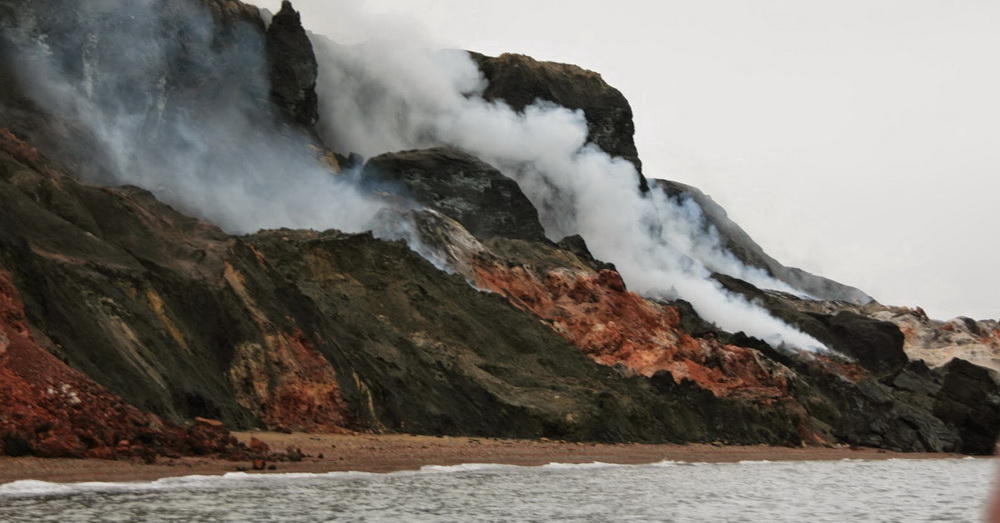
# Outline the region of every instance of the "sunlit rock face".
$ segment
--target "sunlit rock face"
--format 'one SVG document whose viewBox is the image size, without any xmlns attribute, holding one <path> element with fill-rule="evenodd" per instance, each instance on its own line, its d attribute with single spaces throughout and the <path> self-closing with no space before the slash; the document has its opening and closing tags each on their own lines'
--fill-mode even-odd
<svg viewBox="0 0 1000 523">
<path fill-rule="evenodd" d="M 912 309 L 897 307 L 888 307 L 883 311 L 874 312 L 873 316 L 897 324 L 903 332 L 906 340 L 904 347 L 910 359 L 925 361 L 929 366 L 940 367 L 957 358 L 1000 372 L 1000 323 L 994 320 L 973 320 L 969 318 L 957 318 L 947 321 L 936 321 L 930 319 L 918 309 Z"/>
</svg>

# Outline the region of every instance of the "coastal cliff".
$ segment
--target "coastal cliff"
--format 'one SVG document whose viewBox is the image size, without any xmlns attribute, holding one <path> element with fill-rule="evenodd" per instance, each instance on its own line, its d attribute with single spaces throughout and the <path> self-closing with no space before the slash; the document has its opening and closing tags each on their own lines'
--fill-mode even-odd
<svg viewBox="0 0 1000 523">
<path fill-rule="evenodd" d="M 769 256 L 705 194 L 690 186 L 649 178 L 641 170 L 628 101 L 594 72 L 517 55 L 468 55 L 486 87 L 463 96 L 522 117 L 538 100 L 581 117 L 588 155 L 595 151 L 632 169 L 620 185 L 642 203 L 658 197 L 700 217 L 690 234 L 710 236 L 726 261 L 739 261 L 739 274 L 711 269 L 708 282 L 823 344 L 823 349 L 805 350 L 722 329 L 683 294 L 632 291 L 622 271 L 599 257 L 582 235 L 551 238 L 551 198 L 540 202 L 525 180 L 447 140 L 420 148 L 387 150 L 365 161 L 315 129 L 324 99 L 339 86 L 316 84 L 322 63 L 290 2 L 271 18 L 236 0 L 170 0 L 89 6 L 55 0 L 25 4 L 0 0 L 0 450 L 1 455 L 147 457 L 208 452 L 246 456 L 224 427 L 326 432 L 381 432 L 578 440 L 793 445 L 865 445 L 895 450 L 991 454 L 1000 429 L 1000 391 L 996 381 L 1000 328 L 996 321 L 933 321 L 916 309 L 883 306 L 860 290 L 783 265 Z M 319 202 L 321 212 L 366 212 L 353 232 L 298 226 L 304 206 L 279 209 L 285 221 L 253 221 L 280 205 L 279 193 L 312 202 L 327 185 L 345 190 Z M 291 174 L 303 170 L 321 181 L 300 190 Z M 776 291 L 739 277 L 747 275 L 784 286 Z M 568 190 L 557 186 L 545 189 L 563 198 Z M 665 224 L 641 224 L 655 232 Z"/>
</svg>

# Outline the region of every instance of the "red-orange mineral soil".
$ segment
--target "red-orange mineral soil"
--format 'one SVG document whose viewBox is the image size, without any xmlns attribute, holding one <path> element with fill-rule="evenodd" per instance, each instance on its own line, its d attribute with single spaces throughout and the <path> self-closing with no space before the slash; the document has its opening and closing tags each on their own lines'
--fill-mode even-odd
<svg viewBox="0 0 1000 523">
<path fill-rule="evenodd" d="M 202 454 L 237 451 L 241 448 L 219 421 L 199 420 L 189 429 L 166 423 L 129 405 L 119 397 L 68 366 L 47 351 L 33 339 L 24 313 L 23 304 L 8 272 L 0 269 L 0 455 L 33 455 L 45 457 L 90 457 L 99 458 L 136 457 L 151 458 L 157 455 Z"/>
<path fill-rule="evenodd" d="M 680 315 L 676 307 L 655 303 L 627 290 L 619 274 L 608 269 L 593 273 L 563 269 L 551 270 L 540 276 L 528 268 L 500 263 L 486 256 L 476 256 L 475 263 L 476 285 L 504 295 L 517 307 L 535 314 L 597 362 L 610 366 L 621 364 L 635 373 L 650 376 L 660 370 L 669 371 L 677 381 L 686 378 L 719 396 L 738 395 L 762 400 L 787 396 L 787 382 L 781 371 L 753 350 L 725 344 L 711 338 L 695 338 L 679 329 Z"/>
</svg>

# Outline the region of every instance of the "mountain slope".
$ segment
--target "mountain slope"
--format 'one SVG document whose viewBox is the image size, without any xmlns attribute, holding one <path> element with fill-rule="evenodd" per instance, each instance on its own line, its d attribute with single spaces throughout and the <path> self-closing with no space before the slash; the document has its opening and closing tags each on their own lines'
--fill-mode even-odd
<svg viewBox="0 0 1000 523">
<path fill-rule="evenodd" d="M 313 127 L 325 93 L 315 92 L 312 49 L 290 4 L 276 15 L 281 24 L 267 29 L 257 9 L 232 0 L 176 0 L 91 6 L 54 0 L 27 5 L 0 0 L 4 36 L 0 61 L 0 301 L 3 305 L 0 373 L 23 386 L 0 393 L 4 453 L 113 456 L 114 439 L 167 441 L 143 453 L 228 451 L 221 431 L 214 445 L 191 445 L 189 436 L 220 420 L 229 426 L 324 431 L 383 431 L 586 440 L 818 444 L 856 443 L 898 449 L 989 453 L 1000 428 L 997 386 L 990 371 L 958 359 L 932 369 L 906 357 L 916 337 L 860 291 L 779 265 L 697 189 L 655 180 L 622 180 L 631 194 L 650 199 L 662 188 L 670 198 L 692 200 L 703 218 L 693 234 L 717 234 L 728 255 L 822 301 L 770 291 L 719 272 L 712 281 L 825 343 L 832 351 L 805 352 L 728 332 L 704 320 L 687 301 L 633 293 L 615 267 L 595 258 L 581 236 L 550 240 L 525 189 L 500 169 L 455 146 L 385 152 L 353 171 L 340 168 L 352 151 L 329 151 Z M 593 72 L 512 55 L 493 58 L 473 55 L 489 82 L 482 99 L 522 111 L 536 99 L 580 110 L 593 146 L 639 167 L 627 101 Z M 95 437 L 93 425 L 61 403 L 41 399 L 50 383 L 26 370 L 34 366 L 91 395 L 95 418 L 125 412 L 131 428 Z M 25 402 L 48 410 L 53 426 L 10 422 Z M 347 215 L 355 232 L 309 230 Z M 966 333 L 989 339 L 989 326 L 964 326 Z"/>
</svg>

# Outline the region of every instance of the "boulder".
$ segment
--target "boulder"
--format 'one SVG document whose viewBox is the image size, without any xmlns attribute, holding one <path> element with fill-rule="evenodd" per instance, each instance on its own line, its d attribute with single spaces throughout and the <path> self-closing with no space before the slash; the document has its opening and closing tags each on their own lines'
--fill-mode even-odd
<svg viewBox="0 0 1000 523">
<path fill-rule="evenodd" d="M 941 387 L 937 394 L 933 409 L 935 415 L 950 425 L 956 427 L 962 438 L 961 451 L 965 453 L 989 455 L 994 454 L 997 439 L 1000 434 L 1000 388 L 992 371 L 957 358 L 940 369 L 943 375 Z"/>
<path fill-rule="evenodd" d="M 904 336 L 898 327 L 893 323 L 881 321 L 848 311 L 842 311 L 833 316 L 816 316 L 828 329 L 831 335 L 828 339 L 837 350 L 857 360 L 859 364 L 869 370 L 877 377 L 894 376 L 907 364 L 908 360 L 903 348 Z"/>
<path fill-rule="evenodd" d="M 515 182 L 490 165 L 467 153 L 448 147 L 438 148 L 387 153 L 368 160 L 362 172 L 364 182 L 380 190 L 402 195 L 434 209 L 457 221 L 480 241 L 496 236 L 546 242 L 545 233 L 540 223 L 537 211 Z"/>
</svg>

